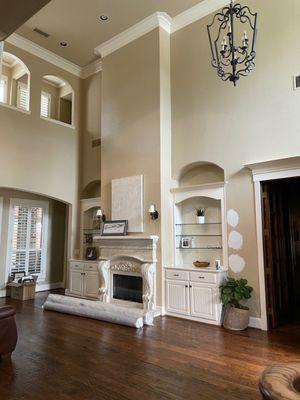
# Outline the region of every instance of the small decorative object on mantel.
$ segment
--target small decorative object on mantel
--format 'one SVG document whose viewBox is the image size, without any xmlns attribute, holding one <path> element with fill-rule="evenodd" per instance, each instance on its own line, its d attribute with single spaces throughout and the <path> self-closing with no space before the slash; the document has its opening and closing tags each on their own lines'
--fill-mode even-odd
<svg viewBox="0 0 300 400">
<path fill-rule="evenodd" d="M 208 33 L 212 55 L 212 66 L 217 69 L 217 75 L 224 81 L 231 81 L 236 87 L 236 83 L 241 76 L 247 76 L 255 67 L 254 61 L 256 56 L 257 22 L 257 13 L 252 13 L 248 6 L 243 6 L 239 3 L 234 4 L 233 0 L 231 0 L 230 5 L 225 7 L 215 15 L 211 24 L 207 26 Z M 234 33 L 244 31 L 241 39 L 241 43 L 239 46 Z M 251 36 L 249 40 L 246 28 L 247 26 L 251 32 Z"/>
<path fill-rule="evenodd" d="M 102 227 L 101 236 L 127 236 L 128 220 L 118 220 L 116 221 L 107 221 L 103 222 Z"/>
<path fill-rule="evenodd" d="M 205 208 L 198 208 L 197 210 L 196 208 L 197 222 L 199 224 L 204 224 L 205 222 Z"/>
<path fill-rule="evenodd" d="M 221 296 L 221 300 L 224 306 L 226 307 L 225 310 L 223 325 L 226 329 L 237 331 L 244 330 L 248 327 L 249 323 L 249 308 L 241 304 L 241 301 L 250 299 L 253 288 L 248 285 L 248 281 L 245 279 L 240 279 L 228 278 L 226 282 L 220 286 Z"/>
<path fill-rule="evenodd" d="M 206 261 L 196 261 L 192 264 L 196 267 L 199 268 L 206 268 L 210 266 L 210 263 Z"/>
</svg>

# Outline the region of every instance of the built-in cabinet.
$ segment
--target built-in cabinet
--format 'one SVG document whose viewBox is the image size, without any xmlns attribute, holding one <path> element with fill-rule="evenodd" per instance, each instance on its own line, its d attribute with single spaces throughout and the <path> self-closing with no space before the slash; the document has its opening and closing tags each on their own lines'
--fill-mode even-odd
<svg viewBox="0 0 300 400">
<path fill-rule="evenodd" d="M 71 260 L 69 264 L 69 289 L 66 290 L 66 294 L 78 297 L 97 299 L 99 299 L 99 288 L 100 286 L 99 279 L 98 262 L 92 262 Z"/>
<path fill-rule="evenodd" d="M 224 183 L 215 183 L 172 189 L 174 212 L 174 265 L 165 266 L 165 290 L 166 296 L 165 303 L 166 313 L 168 314 L 214 324 L 221 324 L 222 305 L 220 300 L 219 287 L 227 275 L 227 244 L 225 214 L 225 190 Z M 197 261 L 210 263 L 208 268 L 198 268 L 193 265 Z M 204 209 L 205 217 L 199 221 L 196 214 L 196 209 Z"/>
<path fill-rule="evenodd" d="M 221 320 L 222 305 L 220 301 L 219 290 L 220 285 L 226 277 L 226 271 L 215 271 L 211 270 L 208 272 L 199 271 L 191 269 L 190 271 L 170 268 L 166 268 L 165 272 L 166 294 L 166 313 L 172 315 L 190 317 L 193 319 L 198 319 L 203 322 L 207 322 L 220 324 Z"/>
</svg>

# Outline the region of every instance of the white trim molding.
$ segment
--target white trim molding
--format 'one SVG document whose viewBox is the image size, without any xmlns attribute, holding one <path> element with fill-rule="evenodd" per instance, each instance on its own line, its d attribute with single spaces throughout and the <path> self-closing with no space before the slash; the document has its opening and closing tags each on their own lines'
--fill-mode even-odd
<svg viewBox="0 0 300 400">
<path fill-rule="evenodd" d="M 201 2 L 181 13 L 173 18 L 172 22 L 171 33 L 175 32 L 198 20 L 203 18 L 221 8 L 224 7 L 230 3 L 230 0 L 205 0 Z"/>
<path fill-rule="evenodd" d="M 27 39 L 18 34 L 14 33 L 8 37 L 5 42 L 9 43 L 17 47 L 58 67 L 80 78 L 84 79 L 102 70 L 101 60 L 96 60 L 84 67 L 81 67 L 50 51 Z"/>
<path fill-rule="evenodd" d="M 14 33 L 5 40 L 9 43 L 28 52 L 29 53 L 38 57 L 58 67 L 63 69 L 68 72 L 79 77 L 81 76 L 81 72 L 82 68 L 75 64 L 54 53 L 23 37 L 18 34 Z"/>
<path fill-rule="evenodd" d="M 263 329 L 262 326 L 262 322 L 260 318 L 252 317 L 250 317 L 249 326 L 250 327 L 258 329 Z"/>
<path fill-rule="evenodd" d="M 171 31 L 171 27 L 172 19 L 167 13 L 157 12 L 139 22 L 117 35 L 105 42 L 101 44 L 94 49 L 95 54 L 99 56 L 104 57 L 110 54 L 144 35 L 157 28 L 160 27 L 167 31 L 170 35 Z"/>
<path fill-rule="evenodd" d="M 47 291 L 57 289 L 65 288 L 65 286 L 64 282 L 52 283 L 46 283 L 40 282 L 42 283 L 37 282 L 36 291 L 37 292 Z"/>
<path fill-rule="evenodd" d="M 243 165 L 252 171 L 254 185 L 255 203 L 256 225 L 257 246 L 258 254 L 259 281 L 260 293 L 260 304 L 261 310 L 260 327 L 263 331 L 268 329 L 267 317 L 266 300 L 265 273 L 263 241 L 263 233 L 262 210 L 261 203 L 262 205 L 261 184 L 262 181 L 285 179 L 295 177 L 300 177 L 300 156 L 272 160 L 254 163 Z M 253 325 L 256 323 L 253 319 L 252 324 L 250 320 L 250 326 L 257 327 Z"/>
</svg>

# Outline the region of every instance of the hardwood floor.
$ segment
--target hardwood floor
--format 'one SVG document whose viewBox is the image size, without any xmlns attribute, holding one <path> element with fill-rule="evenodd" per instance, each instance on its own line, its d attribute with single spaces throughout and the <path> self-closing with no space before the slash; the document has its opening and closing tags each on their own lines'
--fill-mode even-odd
<svg viewBox="0 0 300 400">
<path fill-rule="evenodd" d="M 260 373 L 269 363 L 300 360 L 300 326 L 287 327 L 268 333 L 252 329 L 239 333 L 228 332 L 218 327 L 167 317 L 158 318 L 154 327 L 147 327 L 141 330 L 111 324 L 52 312 L 43 312 L 41 306 L 48 293 L 39 293 L 35 301 L 21 302 L 0 298 L 0 305 L 11 304 L 16 307 L 19 342 L 11 360 L 1 360 L 0 365 L 0 399 L 61 400 L 91 400 L 96 399 L 115 400 L 129 399 L 133 400 L 164 399 L 261 399 L 256 384 Z"/>
</svg>

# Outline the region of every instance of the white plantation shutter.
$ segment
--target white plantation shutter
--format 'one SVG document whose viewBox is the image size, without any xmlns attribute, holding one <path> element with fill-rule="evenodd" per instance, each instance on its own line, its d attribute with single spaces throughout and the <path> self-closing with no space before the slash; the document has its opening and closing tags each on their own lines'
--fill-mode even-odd
<svg viewBox="0 0 300 400">
<path fill-rule="evenodd" d="M 41 116 L 46 118 L 50 118 L 51 96 L 49 93 L 43 92 L 42 91 L 41 98 Z"/>
<path fill-rule="evenodd" d="M 0 83 L 0 102 L 6 103 L 7 101 L 7 86 L 8 80 L 6 76 L 1 76 Z"/>
<path fill-rule="evenodd" d="M 20 108 L 27 111 L 29 110 L 29 92 L 28 87 L 26 84 L 19 82 L 18 83 L 18 91 L 17 104 L 18 108 Z"/>
<path fill-rule="evenodd" d="M 24 272 L 27 274 L 35 274 L 42 276 L 45 272 L 44 264 L 46 245 L 47 208 L 44 204 L 35 204 L 32 202 L 20 200 L 16 203 L 11 205 L 11 209 L 10 230 L 12 239 L 11 242 L 10 256 L 8 268 L 8 274 L 15 272 Z"/>
</svg>

